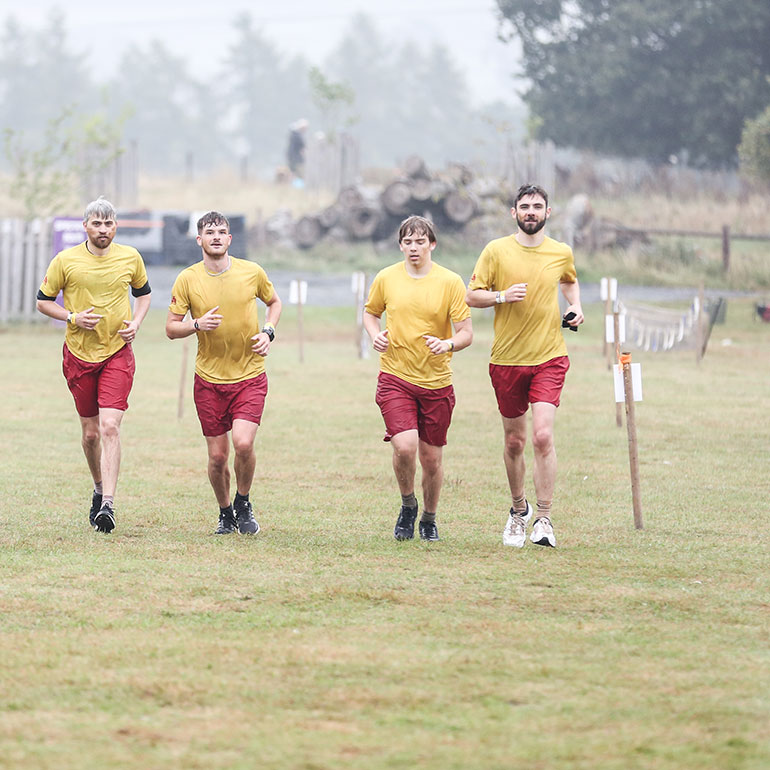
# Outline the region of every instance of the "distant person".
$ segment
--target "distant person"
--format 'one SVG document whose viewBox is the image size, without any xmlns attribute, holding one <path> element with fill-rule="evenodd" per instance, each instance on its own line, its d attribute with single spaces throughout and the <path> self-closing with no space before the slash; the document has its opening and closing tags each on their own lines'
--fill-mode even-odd
<svg viewBox="0 0 770 770">
<path fill-rule="evenodd" d="M 423 511 L 419 523 L 420 538 L 429 541 L 439 541 L 436 516 L 443 479 L 442 455 L 455 402 L 450 361 L 453 353 L 469 346 L 473 337 L 470 311 L 465 301 L 465 289 L 461 276 L 432 262 L 432 253 L 437 244 L 433 224 L 423 217 L 413 216 L 402 221 L 398 235 L 399 247 L 404 256 L 403 260 L 380 271 L 373 281 L 365 308 L 363 324 L 380 356 L 380 368 L 375 399 L 385 422 L 385 441 L 390 441 L 393 449 L 393 467 L 401 495 L 401 507 L 394 530 L 395 540 L 412 540 L 419 506 L 415 493 L 416 464 L 418 457 L 422 470 Z M 384 312 L 387 318 L 385 330 L 381 330 L 381 317 Z"/>
<path fill-rule="evenodd" d="M 287 152 L 287 164 L 292 174 L 295 179 L 303 179 L 304 175 L 306 154 L 306 135 L 308 127 L 308 121 L 303 118 L 291 123 L 289 132 Z"/>
<path fill-rule="evenodd" d="M 537 509 L 530 540 L 539 545 L 555 547 L 556 540 L 551 520 L 551 511 L 557 464 L 553 435 L 555 416 L 569 363 L 562 330 L 557 291 L 559 286 L 568 303 L 564 316 L 568 324 L 575 328 L 584 321 L 580 300 L 580 292 L 571 247 L 545 236 L 544 228 L 550 213 L 547 193 L 537 185 L 525 184 L 518 189 L 511 213 L 518 227 L 515 234 L 491 241 L 481 253 L 468 286 L 467 303 L 474 308 L 495 307 L 494 334 L 489 370 L 503 424 L 505 442 L 504 461 L 513 504 L 503 534 L 504 545 L 523 547 L 526 540 L 526 527 L 534 511 L 524 491 L 525 471 L 524 449 L 527 437 L 527 412 L 531 403 L 534 461 L 534 480 Z"/>
<path fill-rule="evenodd" d="M 263 268 L 255 263 L 229 255 L 232 238 L 228 219 L 220 212 L 210 211 L 197 221 L 197 241 L 202 250 L 202 260 L 182 271 L 174 283 L 165 331 L 170 339 L 183 338 L 196 334 L 198 345 L 194 382 L 194 401 L 208 451 L 208 476 L 219 507 L 219 522 L 215 534 L 256 534 L 259 529 L 249 497 L 256 468 L 255 437 L 262 418 L 268 386 L 264 360 L 273 342 L 282 304 Z M 235 496 L 231 503 L 231 479 L 229 467 L 230 439 L 234 450 Z M 257 298 L 266 305 L 265 323 L 259 330 Z"/>
<path fill-rule="evenodd" d="M 116 212 L 112 204 L 101 197 L 86 206 L 83 220 L 87 238 L 83 243 L 58 253 L 50 264 L 37 295 L 37 309 L 45 315 L 67 323 L 63 348 L 63 372 L 81 422 L 82 446 L 94 485 L 89 516 L 90 525 L 99 532 L 110 533 L 115 527 L 114 502 L 121 458 L 120 427 L 134 379 L 135 363 L 132 345 L 150 306 L 151 290 L 142 258 L 136 249 L 113 242 L 117 228 Z M 128 293 L 130 289 L 135 298 L 133 317 Z M 63 296 L 63 307 L 55 301 L 60 290 Z"/>
</svg>

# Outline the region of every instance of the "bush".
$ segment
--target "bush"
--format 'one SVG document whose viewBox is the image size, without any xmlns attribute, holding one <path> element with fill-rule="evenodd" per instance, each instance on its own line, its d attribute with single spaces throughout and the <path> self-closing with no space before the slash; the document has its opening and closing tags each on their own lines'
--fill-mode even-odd
<svg viewBox="0 0 770 770">
<path fill-rule="evenodd" d="M 756 119 L 746 121 L 742 134 L 742 139 L 738 149 L 741 169 L 746 175 L 763 182 L 770 182 L 770 105 Z"/>
</svg>

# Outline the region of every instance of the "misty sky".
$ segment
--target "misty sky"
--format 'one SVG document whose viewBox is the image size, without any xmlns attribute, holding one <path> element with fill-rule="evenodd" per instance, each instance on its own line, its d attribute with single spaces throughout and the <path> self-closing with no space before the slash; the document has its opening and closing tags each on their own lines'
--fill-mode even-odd
<svg viewBox="0 0 770 770">
<path fill-rule="evenodd" d="M 361 10 L 371 18 L 384 38 L 400 45 L 410 39 L 417 46 L 441 42 L 452 52 L 465 75 L 473 103 L 479 104 L 496 99 L 517 102 L 515 83 L 510 75 L 515 70 L 516 46 L 498 42 L 494 0 L 393 0 L 374 2 L 359 0 L 285 0 L 278 2 L 246 2 L 242 0 L 219 0 L 215 3 L 136 0 L 122 4 L 96 4 L 91 0 L 68 0 L 58 3 L 47 0 L 26 0 L 1 13 L 4 21 L 10 14 L 25 26 L 39 26 L 56 6 L 64 10 L 70 47 L 87 55 L 93 72 L 105 71 L 108 76 L 115 71 L 121 52 L 132 43 L 143 43 L 159 37 L 173 53 L 184 57 L 193 75 L 205 77 L 215 74 L 232 35 L 232 20 L 240 11 L 248 11 L 268 39 L 287 55 L 301 54 L 313 64 L 321 65 L 348 26 L 351 14 Z"/>
</svg>

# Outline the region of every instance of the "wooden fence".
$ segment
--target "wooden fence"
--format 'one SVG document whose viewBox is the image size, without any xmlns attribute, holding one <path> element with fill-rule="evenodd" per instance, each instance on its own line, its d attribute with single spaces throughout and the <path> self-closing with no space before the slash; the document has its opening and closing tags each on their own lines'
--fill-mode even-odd
<svg viewBox="0 0 770 770">
<path fill-rule="evenodd" d="M 138 154 L 136 141 L 130 141 L 119 154 L 103 167 L 88 174 L 83 177 L 81 188 L 81 201 L 84 205 L 102 195 L 119 208 L 130 208 L 138 205 Z"/>
<path fill-rule="evenodd" d="M 309 190 L 324 190 L 337 194 L 344 188 L 358 183 L 360 174 L 360 155 L 358 143 L 352 136 L 344 132 L 332 136 L 311 136 L 306 147 L 305 182 Z"/>
<path fill-rule="evenodd" d="M 527 183 L 536 184 L 544 188 L 552 200 L 556 197 L 557 193 L 556 165 L 555 160 L 555 146 L 550 142 L 533 142 L 517 145 L 512 141 L 508 140 L 505 147 L 505 153 L 502 163 L 501 175 L 510 191 L 514 192 L 523 184 Z"/>
<path fill-rule="evenodd" d="M 0 219 L 0 323 L 6 323 L 10 321 L 27 321 L 40 317 L 36 310 L 36 294 L 52 256 L 52 219 L 41 219 L 27 221 L 20 219 Z"/>
<path fill-rule="evenodd" d="M 606 223 L 601 226 L 606 230 L 629 237 L 640 238 L 664 236 L 678 237 L 695 239 L 702 238 L 720 239 L 722 244 L 722 259 L 724 272 L 729 273 L 731 262 L 731 240 L 762 241 L 770 241 L 770 233 L 760 234 L 738 233 L 732 232 L 730 226 L 725 224 L 719 232 L 672 229 L 657 229 L 653 228 L 643 229 L 628 228 L 616 224 Z"/>
</svg>

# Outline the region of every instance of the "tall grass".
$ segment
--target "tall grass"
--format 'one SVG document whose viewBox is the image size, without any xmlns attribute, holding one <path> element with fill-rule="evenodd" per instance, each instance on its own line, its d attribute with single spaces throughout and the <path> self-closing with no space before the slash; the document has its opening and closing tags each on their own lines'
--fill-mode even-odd
<svg viewBox="0 0 770 770">
<path fill-rule="evenodd" d="M 189 398 L 189 370 L 183 418 L 176 417 L 183 343 L 164 339 L 162 310 L 151 311 L 136 344 L 138 375 L 123 429 L 123 465 L 117 500 L 118 527 L 110 537 L 96 534 L 86 526 L 90 490 L 72 404 L 60 374 L 61 331 L 45 325 L 0 331 L 0 452 L 0 652 L 3 662 L 0 732 L 0 767 L 26 768 L 443 768 L 618 769 L 765 768 L 770 763 L 767 598 L 768 486 L 770 327 L 753 319 L 750 304 L 730 301 L 726 325 L 715 328 L 709 351 L 699 366 L 691 353 L 642 354 L 645 400 L 636 407 L 645 529 L 633 529 L 626 432 L 616 427 L 611 380 L 602 357 L 599 308 L 589 307 L 589 323 L 570 339 L 572 364 L 556 427 L 560 468 L 554 512 L 558 549 L 504 549 L 500 536 L 509 502 L 502 463 L 502 433 L 486 371 L 491 332 L 489 313 L 474 311 L 476 341 L 453 359 L 458 403 L 445 455 L 446 479 L 439 511 L 440 543 L 395 542 L 391 536 L 399 500 L 374 396 L 376 361 L 356 358 L 352 310 L 305 309 L 304 364 L 299 363 L 296 315 L 288 308 L 269 360 L 270 390 L 265 418 L 257 438 L 258 468 L 252 498 L 263 530 L 256 538 L 212 536 L 218 512 L 205 475 L 205 448 Z"/>
</svg>

